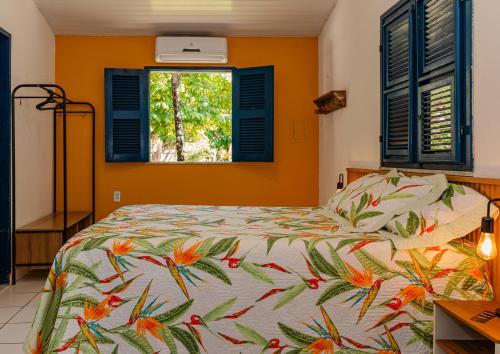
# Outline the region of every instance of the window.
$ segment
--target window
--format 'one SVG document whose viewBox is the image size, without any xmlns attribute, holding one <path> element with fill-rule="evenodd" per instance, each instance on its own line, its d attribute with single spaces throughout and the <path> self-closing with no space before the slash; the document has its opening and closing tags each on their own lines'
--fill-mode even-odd
<svg viewBox="0 0 500 354">
<path fill-rule="evenodd" d="M 214 162 L 223 161 L 262 162 L 272 162 L 274 158 L 274 66 L 251 68 L 190 68 L 182 67 L 134 69 L 105 69 L 106 134 L 106 162 L 186 161 Z"/>
<path fill-rule="evenodd" d="M 150 114 L 150 161 L 159 162 L 187 161 L 194 162 L 217 162 L 232 161 L 232 74 L 230 70 L 225 71 L 179 70 L 170 70 L 166 71 L 151 71 L 149 78 Z"/>
<path fill-rule="evenodd" d="M 381 105 L 382 109 L 381 124 L 381 166 L 435 169 L 458 170 L 472 170 L 471 61 L 472 55 L 471 44 L 472 40 L 471 27 L 472 17 L 471 0 L 405 0 L 399 2 L 381 17 Z"/>
</svg>

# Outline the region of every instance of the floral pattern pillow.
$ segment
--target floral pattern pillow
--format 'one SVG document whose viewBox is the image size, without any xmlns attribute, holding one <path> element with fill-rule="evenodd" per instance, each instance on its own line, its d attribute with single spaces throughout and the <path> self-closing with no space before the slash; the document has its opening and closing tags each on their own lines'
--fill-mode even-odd
<svg viewBox="0 0 500 354">
<path fill-rule="evenodd" d="M 445 176 L 441 174 L 424 177 L 408 177 L 392 169 L 387 175 L 375 174 L 369 174 L 347 185 L 343 190 L 332 197 L 324 208 L 323 214 L 332 218 L 339 223 L 343 230 L 353 232 L 374 232 L 380 230 L 395 216 L 416 208 L 422 207 L 436 201 L 446 189 L 448 184 Z"/>
<path fill-rule="evenodd" d="M 488 200 L 485 196 L 468 187 L 450 183 L 440 199 L 434 203 L 420 208 L 415 208 L 390 220 L 385 229 L 391 233 L 384 235 L 390 238 L 397 249 L 407 249 L 439 246 L 457 238 L 463 237 L 481 226 L 481 218 L 486 215 Z M 494 216 L 498 213 L 498 209 L 492 204 L 492 215 Z"/>
</svg>

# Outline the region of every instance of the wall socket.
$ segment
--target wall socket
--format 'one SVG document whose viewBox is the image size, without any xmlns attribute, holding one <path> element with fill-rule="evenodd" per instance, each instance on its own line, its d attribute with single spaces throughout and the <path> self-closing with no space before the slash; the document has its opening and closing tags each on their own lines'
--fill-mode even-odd
<svg viewBox="0 0 500 354">
<path fill-rule="evenodd" d="M 121 200 L 121 192 L 119 191 L 114 191 L 113 196 L 113 201 L 116 202 L 120 202 Z"/>
</svg>

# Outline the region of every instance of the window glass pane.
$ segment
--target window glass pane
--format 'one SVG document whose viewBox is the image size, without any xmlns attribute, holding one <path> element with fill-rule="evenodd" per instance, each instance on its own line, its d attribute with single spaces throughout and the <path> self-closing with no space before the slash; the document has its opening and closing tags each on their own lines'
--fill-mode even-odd
<svg viewBox="0 0 500 354">
<path fill-rule="evenodd" d="M 150 76 L 150 124 L 151 162 L 216 162 L 231 161 L 232 139 L 232 76 L 230 71 L 219 72 L 187 71 L 151 71 Z"/>
</svg>

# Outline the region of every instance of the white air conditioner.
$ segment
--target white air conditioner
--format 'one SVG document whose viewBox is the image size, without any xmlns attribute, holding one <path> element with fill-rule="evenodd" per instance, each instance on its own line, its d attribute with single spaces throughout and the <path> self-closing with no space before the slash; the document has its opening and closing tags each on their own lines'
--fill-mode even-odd
<svg viewBox="0 0 500 354">
<path fill-rule="evenodd" d="M 228 59 L 227 42 L 226 38 L 214 37 L 157 37 L 156 42 L 156 63 L 227 63 Z"/>
</svg>

